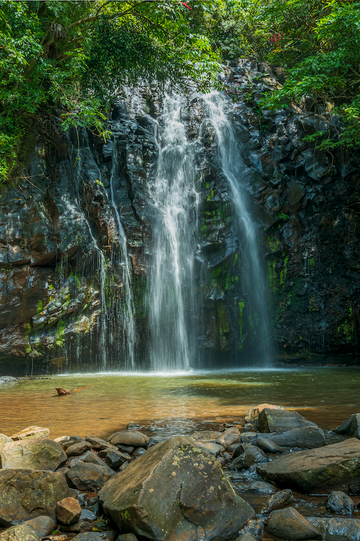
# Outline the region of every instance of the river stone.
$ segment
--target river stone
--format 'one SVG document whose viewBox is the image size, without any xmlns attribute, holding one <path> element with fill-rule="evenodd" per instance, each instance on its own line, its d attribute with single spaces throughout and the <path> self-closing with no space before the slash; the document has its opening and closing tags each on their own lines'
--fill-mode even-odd
<svg viewBox="0 0 360 541">
<path fill-rule="evenodd" d="M 303 428 L 295 429 L 284 432 L 280 434 L 273 433 L 269 434 L 261 434 L 261 440 L 267 439 L 279 446 L 289 448 L 297 447 L 303 449 L 311 449 L 324 446 L 326 442 L 324 433 L 319 427 L 305 427 Z"/>
<path fill-rule="evenodd" d="M 272 440 L 261 437 L 257 439 L 256 444 L 261 450 L 267 453 L 282 453 L 283 451 L 281 447 L 272 441 Z"/>
<path fill-rule="evenodd" d="M 257 541 L 257 539 L 252 535 L 248 533 L 244 533 L 246 534 L 240 536 L 236 538 L 236 541 Z"/>
<path fill-rule="evenodd" d="M 35 532 L 29 525 L 25 524 L 21 524 L 12 527 L 0 533 L 0 541 L 40 541 L 40 539 Z"/>
<path fill-rule="evenodd" d="M 124 431 L 116 432 L 110 436 L 108 441 L 113 445 L 126 445 L 136 447 L 142 447 L 147 448 L 149 443 L 149 437 L 142 433 L 135 430 L 126 430 Z"/>
<path fill-rule="evenodd" d="M 117 469 L 125 463 L 127 461 L 132 459 L 129 455 L 116 451 L 110 450 L 106 453 L 105 459 L 106 463 L 110 468 Z M 136 448 L 139 449 L 143 449 L 141 448 Z M 142 451 L 146 452 L 145 450 Z"/>
<path fill-rule="evenodd" d="M 85 440 L 90 443 L 92 448 L 99 451 L 102 450 L 107 449 L 111 449 L 116 451 L 118 450 L 116 446 L 112 445 L 104 440 L 95 436 L 86 436 Z"/>
<path fill-rule="evenodd" d="M 264 523 L 262 520 L 254 519 L 256 520 L 251 520 L 247 523 L 243 529 L 238 532 L 239 536 L 244 535 L 249 535 L 254 536 L 256 540 L 257 539 L 262 538 L 264 533 Z"/>
<path fill-rule="evenodd" d="M 25 522 L 23 524 L 28 526 L 32 528 L 36 535 L 40 538 L 46 536 L 54 530 L 56 529 L 56 522 L 52 518 L 48 516 L 42 515 Z"/>
<path fill-rule="evenodd" d="M 250 467 L 255 464 L 262 464 L 268 461 L 267 457 L 261 449 L 255 446 L 247 444 L 243 444 L 243 446 L 245 457 L 245 462 L 247 463 L 248 467 Z"/>
<path fill-rule="evenodd" d="M 240 443 L 241 438 L 239 429 L 235 427 L 231 427 L 222 432 L 220 437 L 216 440 L 216 443 L 227 449 L 232 445 L 236 443 Z"/>
<path fill-rule="evenodd" d="M 117 541 L 137 541 L 137 537 L 133 534 L 122 534 L 124 535 L 119 535 L 116 540 Z"/>
<path fill-rule="evenodd" d="M 105 467 L 108 467 L 103 460 L 102 461 L 96 453 L 93 453 L 91 452 L 87 454 L 83 461 L 86 463 L 89 463 Z"/>
<path fill-rule="evenodd" d="M 158 540 L 186 538 L 190 541 L 196 541 L 198 528 L 202 528 L 207 539 L 222 539 L 233 536 L 254 514 L 252 508 L 235 493 L 225 476 L 218 461 L 198 447 L 187 437 L 172 437 L 167 441 L 152 447 L 146 453 L 109 481 L 99 494 L 100 501 L 107 516 L 113 520 L 121 531 L 130 532 L 139 536 Z"/>
<path fill-rule="evenodd" d="M 3 448 L 6 443 L 11 443 L 9 442 L 14 441 L 12 439 L 3 434 L 0 434 L 0 455 Z M 1 465 L 1 455 L 0 457 L 0 467 Z"/>
<path fill-rule="evenodd" d="M 353 414 L 343 423 L 337 427 L 333 430 L 337 433 L 342 434 L 346 434 L 350 436 L 351 437 L 356 437 L 360 440 L 360 413 L 356 413 L 358 414 Z"/>
<path fill-rule="evenodd" d="M 65 452 L 69 447 L 70 447 L 75 444 L 78 443 L 85 441 L 83 438 L 77 436 L 73 436 L 68 439 L 61 442 L 61 445 Z"/>
<path fill-rule="evenodd" d="M 353 518 L 343 518 L 339 517 L 327 518 L 309 517 L 308 519 L 311 524 L 321 532 L 327 535 L 333 536 L 334 541 L 339 537 L 342 539 L 351 539 L 360 540 L 360 520 Z"/>
<path fill-rule="evenodd" d="M 259 413 L 258 422 L 258 427 L 260 432 L 269 433 L 280 433 L 295 429 L 303 428 L 309 426 L 318 428 L 316 424 L 308 420 L 297 412 L 278 409 L 273 409 L 265 408 Z"/>
<path fill-rule="evenodd" d="M 70 437 L 65 435 L 66 436 L 61 436 L 59 437 L 54 439 L 54 441 L 58 443 L 62 443 L 66 442 L 70 440 Z"/>
<path fill-rule="evenodd" d="M 261 512 L 267 514 L 277 509 L 280 509 L 288 505 L 294 501 L 293 492 L 289 489 L 285 489 L 270 496 L 265 503 L 263 507 Z"/>
<path fill-rule="evenodd" d="M 18 383 L 18 379 L 14 378 L 16 377 L 8 376 L 0 376 L 0 384 L 7 383 Z"/>
<path fill-rule="evenodd" d="M 112 531 L 97 532 L 89 531 L 90 532 L 85 532 L 77 534 L 72 540 L 73 541 L 115 541 L 117 535 Z"/>
<path fill-rule="evenodd" d="M 341 491 L 333 491 L 329 496 L 327 501 L 326 508 L 329 509 L 332 513 L 344 515 L 352 515 L 355 507 L 355 503 L 353 501 L 348 495 Z"/>
<path fill-rule="evenodd" d="M 211 443 L 216 443 L 216 440 L 220 438 L 222 434 L 221 432 L 211 431 L 200 431 L 202 432 L 197 432 L 193 433 L 190 437 L 190 439 L 196 441 L 194 442 Z"/>
<path fill-rule="evenodd" d="M 66 477 L 71 487 L 81 490 L 92 491 L 96 492 L 100 490 L 111 477 L 115 473 L 109 467 L 92 464 L 90 463 L 81 462 L 74 466 L 66 473 Z"/>
<path fill-rule="evenodd" d="M 266 408 L 269 409 L 274 409 L 285 410 L 285 408 L 281 406 L 269 404 L 268 403 L 264 403 L 250 409 L 246 415 L 245 416 L 245 422 L 248 423 L 256 423 L 258 419 L 259 415 L 261 411 Z"/>
<path fill-rule="evenodd" d="M 71 496 L 73 491 L 70 490 L 63 475 L 57 472 L 29 470 L 19 469 L 21 470 L 0 470 L 0 526 L 6 527 L 43 515 L 49 516 L 55 520 L 55 510 L 56 502 L 66 497 Z"/>
<path fill-rule="evenodd" d="M 82 511 L 81 507 L 78 501 L 75 498 L 69 497 L 61 500 L 56 504 L 56 514 L 57 520 L 63 524 L 67 525 L 71 525 L 76 523 L 79 519 Z"/>
<path fill-rule="evenodd" d="M 7 469 L 22 469 L 49 470 L 53 471 L 66 462 L 67 457 L 59 443 L 48 438 L 42 437 L 40 438 L 24 440 L 6 443 L 3 447 L 1 454 L 1 458 L 2 468 Z"/>
<path fill-rule="evenodd" d="M 50 433 L 50 429 L 48 428 L 44 428 L 36 426 L 30 426 L 18 432 L 11 436 L 11 440 L 15 441 L 44 437 L 48 438 Z"/>
<path fill-rule="evenodd" d="M 273 511 L 270 515 L 267 524 L 266 531 L 272 535 L 288 541 L 309 540 L 322 539 L 321 533 L 304 517 L 294 508 L 288 507 L 289 508 Z"/>
<path fill-rule="evenodd" d="M 215 456 L 219 455 L 221 453 L 225 450 L 224 447 L 215 443 L 211 443 L 197 442 L 197 446 Z"/>
<path fill-rule="evenodd" d="M 258 466 L 257 471 L 263 478 L 286 488 L 293 488 L 302 492 L 312 494 L 328 494 L 335 490 L 341 490 L 347 493 L 357 493 L 360 489 L 360 441 L 354 438 L 345 441 L 320 448 L 297 452 L 282 456 L 271 462 Z"/>
<path fill-rule="evenodd" d="M 66 453 L 68 457 L 75 456 L 79 456 L 85 453 L 91 449 L 92 447 L 90 443 L 85 441 L 81 441 L 81 442 L 76 443 L 66 448 Z"/>
</svg>

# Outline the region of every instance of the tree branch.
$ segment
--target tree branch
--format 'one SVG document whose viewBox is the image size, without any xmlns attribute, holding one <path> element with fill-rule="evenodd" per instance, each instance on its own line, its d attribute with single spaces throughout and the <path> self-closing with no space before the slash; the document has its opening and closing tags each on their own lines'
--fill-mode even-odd
<svg viewBox="0 0 360 541">
<path fill-rule="evenodd" d="M 89 22 L 95 21 L 98 19 L 100 10 L 106 5 L 113 1 L 114 0 L 109 0 L 106 2 L 100 7 L 95 15 L 81 19 L 71 24 L 68 28 L 69 29 L 73 28 L 80 25 L 85 24 Z M 133 11 L 134 9 L 142 4 L 147 3 L 154 3 L 158 0 L 142 0 L 141 2 L 131 7 L 131 8 L 120 13 L 116 13 L 110 17 L 106 18 L 109 20 L 114 18 L 121 17 Z"/>
</svg>

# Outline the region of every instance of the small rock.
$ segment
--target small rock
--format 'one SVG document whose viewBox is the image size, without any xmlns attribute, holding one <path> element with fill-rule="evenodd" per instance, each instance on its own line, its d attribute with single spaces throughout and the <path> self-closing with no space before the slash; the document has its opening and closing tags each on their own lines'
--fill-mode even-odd
<svg viewBox="0 0 360 541">
<path fill-rule="evenodd" d="M 105 462 L 96 454 L 92 452 L 91 452 L 87 454 L 83 461 L 86 463 L 94 464 L 97 465 L 102 466 L 106 466 Z"/>
<path fill-rule="evenodd" d="M 80 490 L 92 491 L 96 492 L 99 491 L 112 476 L 116 472 L 112 472 L 109 467 L 92 464 L 84 462 L 81 462 L 73 467 L 66 473 L 66 477 L 71 487 Z"/>
<path fill-rule="evenodd" d="M 36 426 L 30 426 L 12 435 L 11 438 L 14 441 L 44 437 L 49 437 L 50 432 L 50 428 L 44 428 Z"/>
<path fill-rule="evenodd" d="M 59 522 L 66 525 L 70 525 L 75 524 L 79 520 L 81 513 L 81 508 L 79 503 L 75 498 L 69 497 L 64 499 L 57 502 L 56 507 L 56 515 Z"/>
<path fill-rule="evenodd" d="M 56 522 L 52 518 L 48 516 L 42 515 L 25 522 L 23 524 L 31 527 L 39 538 L 41 538 L 47 535 L 56 529 Z"/>
<path fill-rule="evenodd" d="M 258 438 L 258 433 L 256 432 L 250 432 L 246 433 L 242 433 L 241 437 L 241 441 L 242 443 L 256 445 L 256 442 Z"/>
<path fill-rule="evenodd" d="M 123 471 L 129 464 L 130 463 L 126 461 L 119 469 L 119 471 Z"/>
<path fill-rule="evenodd" d="M 239 471 L 241 470 L 248 469 L 249 467 L 246 461 L 245 454 L 243 454 L 239 456 L 230 464 L 230 470 L 235 470 Z"/>
<path fill-rule="evenodd" d="M 222 446 L 226 449 L 227 449 L 232 445 L 236 443 L 240 443 L 241 436 L 240 435 L 240 431 L 239 429 L 235 427 L 231 427 L 231 428 L 225 430 L 221 435 L 216 441 L 217 444 Z"/>
<path fill-rule="evenodd" d="M 264 438 L 261 438 L 257 439 L 256 444 L 261 450 L 267 453 L 282 453 L 282 448 L 278 445 L 272 441 Z"/>
<path fill-rule="evenodd" d="M 264 482 L 260 481 L 256 481 L 250 486 L 250 490 L 266 494 L 272 494 L 277 490 L 275 486 L 269 483 Z"/>
<path fill-rule="evenodd" d="M 119 535 L 116 540 L 117 541 L 137 541 L 137 537 L 133 534 L 129 533 L 131 534 L 127 534 Z"/>
<path fill-rule="evenodd" d="M 341 491 L 333 491 L 329 496 L 327 501 L 326 508 L 329 509 L 332 513 L 344 515 L 352 515 L 355 507 L 355 503 L 353 501 L 348 495 Z"/>
<path fill-rule="evenodd" d="M 59 443 L 66 442 L 70 440 L 70 437 L 68 436 L 61 436 L 59 437 L 54 439 L 55 442 Z"/>
<path fill-rule="evenodd" d="M 115 541 L 117 534 L 118 533 L 112 531 L 96 532 L 90 531 L 88 532 L 80 533 L 74 537 L 72 541 Z"/>
<path fill-rule="evenodd" d="M 121 452 L 129 454 L 129 455 L 134 451 L 135 447 L 124 445 L 117 445 L 116 448 L 118 450 Z M 150 443 L 152 438 L 150 438 L 149 447 L 150 445 Z"/>
<path fill-rule="evenodd" d="M 93 436 L 86 436 L 85 440 L 90 443 L 92 448 L 99 451 L 101 450 L 108 449 L 112 449 L 116 451 L 117 447 L 113 445 L 110 444 L 104 440 L 100 438 Z"/>
<path fill-rule="evenodd" d="M 268 439 L 279 446 L 288 448 L 295 447 L 302 449 L 311 449 L 321 447 L 325 445 L 325 436 L 323 431 L 317 427 L 303 427 L 305 428 L 294 429 L 278 434 L 273 433 L 269 434 L 263 434 L 260 436 L 264 439 Z"/>
<path fill-rule="evenodd" d="M 277 509 L 280 509 L 288 505 L 294 501 L 293 492 L 289 489 L 285 489 L 270 496 L 264 505 L 261 512 L 267 514 Z"/>
<path fill-rule="evenodd" d="M 18 383 L 18 379 L 14 378 L 16 377 L 8 376 L 0 376 L 0 384 L 5 383 Z"/>
<path fill-rule="evenodd" d="M 274 409 L 285 410 L 285 408 L 281 406 L 274 405 L 266 403 L 264 403 L 250 409 L 246 415 L 245 416 L 245 422 L 248 423 L 252 423 L 256 422 L 259 416 L 259 414 L 262 410 L 266 408 L 269 409 Z"/>
<path fill-rule="evenodd" d="M 254 465 L 255 464 L 263 464 L 269 461 L 263 451 L 259 448 L 255 446 L 246 444 L 243 444 L 243 447 L 245 456 L 245 460 L 248 466 L 250 467 Z"/>
<path fill-rule="evenodd" d="M 65 451 L 71 446 L 77 443 L 84 441 L 84 439 L 77 436 L 73 436 L 66 440 L 65 440 L 61 442 L 60 443 L 62 447 Z"/>
<path fill-rule="evenodd" d="M 353 414 L 343 423 L 337 427 L 333 430 L 337 433 L 342 434 L 346 434 L 351 437 L 356 437 L 360 440 L 360 413 L 356 413 L 358 414 Z"/>
<path fill-rule="evenodd" d="M 66 462 L 67 457 L 60 445 L 52 440 L 44 437 L 41 438 L 21 440 L 7 443 L 3 446 L 1 453 L 1 461 L 3 469 L 23 469 L 46 470 L 54 471 L 60 466 Z"/>
<path fill-rule="evenodd" d="M 82 509 L 81 512 L 80 520 L 83 520 L 89 522 L 93 522 L 98 519 L 95 513 L 88 509 Z"/>
<path fill-rule="evenodd" d="M 216 440 L 220 438 L 223 434 L 221 432 L 211 431 L 200 431 L 202 432 L 197 432 L 193 433 L 190 437 L 190 439 L 197 442 L 210 443 L 216 443 Z M 155 436 L 154 441 L 158 440 Z"/>
<path fill-rule="evenodd" d="M 134 430 L 134 429 L 138 430 L 142 428 L 138 423 L 134 422 L 129 422 L 126 428 L 128 429 L 126 430 Z"/>
<path fill-rule="evenodd" d="M 81 462 L 85 461 L 85 458 L 90 454 L 95 454 L 90 451 L 88 451 L 82 455 L 73 457 L 70 457 L 69 461 L 67 463 L 67 467 L 70 468 Z"/>
<path fill-rule="evenodd" d="M 221 446 L 215 443 L 209 443 L 197 442 L 197 446 L 215 456 L 219 455 L 220 453 L 224 451 L 224 447 Z"/>
<path fill-rule="evenodd" d="M 8 529 L 0 533 L 0 541 L 40 541 L 40 539 L 32 528 L 26 524 L 19 524 Z"/>
<path fill-rule="evenodd" d="M 236 541 L 257 541 L 257 540 L 254 536 L 249 533 L 246 533 L 236 538 Z"/>
<path fill-rule="evenodd" d="M 228 448 L 228 451 L 234 453 L 241 443 L 237 443 L 232 445 Z"/>
<path fill-rule="evenodd" d="M 244 427 L 243 432 L 256 432 L 258 431 L 257 426 L 256 424 L 250 423 L 246 423 Z"/>
<path fill-rule="evenodd" d="M 239 537 L 242 533 L 242 535 L 252 535 L 250 536 L 257 538 L 255 539 L 262 537 L 264 533 L 264 522 L 261 520 L 250 520 L 246 525 L 240 532 L 239 530 Z"/>
<path fill-rule="evenodd" d="M 360 520 L 353 518 L 343 518 L 339 517 L 329 518 L 309 517 L 309 521 L 315 528 L 319 530 L 327 536 L 328 535 L 335 541 L 339 538 L 342 539 L 360 539 Z"/>
<path fill-rule="evenodd" d="M 92 446 L 90 442 L 84 441 L 80 441 L 82 442 L 75 443 L 66 448 L 66 452 L 67 456 L 71 457 L 72 456 L 79 456 L 86 452 L 90 450 Z"/>
<path fill-rule="evenodd" d="M 54 389 L 57 391 L 57 392 L 59 396 L 69 395 L 70 393 L 70 391 L 60 387 Z"/>
<path fill-rule="evenodd" d="M 121 453 L 122 452 L 115 451 L 109 450 L 111 451 L 107 451 L 105 458 L 106 463 L 109 467 L 113 469 L 117 469 L 125 463 L 127 461 L 132 459 L 129 455 Z"/>
<path fill-rule="evenodd" d="M 139 458 L 142 455 L 146 452 L 146 449 L 139 447 L 130 455 L 135 459 Z"/>
<path fill-rule="evenodd" d="M 281 409 L 272 409 L 264 408 L 260 413 L 258 419 L 258 427 L 260 432 L 269 433 L 280 433 L 292 430 L 312 426 L 310 427 L 318 428 L 316 424 L 308 420 L 295 411 L 289 411 Z"/>
<path fill-rule="evenodd" d="M 266 529 L 268 533 L 285 540 L 292 541 L 323 539 L 321 533 L 304 517 L 294 508 L 288 507 L 289 508 L 273 511 L 270 515 L 268 520 Z"/>
<path fill-rule="evenodd" d="M 142 447 L 147 448 L 149 443 L 149 437 L 142 433 L 134 430 L 126 431 L 122 431 L 112 434 L 109 438 L 109 442 L 114 445 L 127 445 L 135 447 Z"/>
</svg>

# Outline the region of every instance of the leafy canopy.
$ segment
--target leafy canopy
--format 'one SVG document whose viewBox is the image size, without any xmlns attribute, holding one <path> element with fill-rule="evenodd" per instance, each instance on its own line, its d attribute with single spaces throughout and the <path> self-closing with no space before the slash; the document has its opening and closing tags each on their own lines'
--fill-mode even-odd
<svg viewBox="0 0 360 541">
<path fill-rule="evenodd" d="M 209 8 L 205 2 L 192 0 L 190 9 L 179 0 L 75 0 L 71 1 L 51 0 L 25 1 L 0 0 L 0 179 L 4 180 L 15 173 L 26 153 L 26 142 L 38 113 L 56 107 L 61 109 L 63 129 L 72 125 L 90 127 L 106 138 L 107 132 L 103 131 L 104 110 L 122 85 L 135 83 L 140 77 L 143 81 L 167 81 L 184 89 L 189 85 L 189 78 L 195 81 L 199 89 L 207 87 L 215 76 L 218 64 L 205 31 Z"/>
</svg>

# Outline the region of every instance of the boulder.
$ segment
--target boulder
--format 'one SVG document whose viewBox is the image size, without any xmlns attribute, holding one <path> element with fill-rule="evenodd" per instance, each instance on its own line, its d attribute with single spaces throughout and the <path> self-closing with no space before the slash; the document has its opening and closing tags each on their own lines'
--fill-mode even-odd
<svg viewBox="0 0 360 541">
<path fill-rule="evenodd" d="M 18 383 L 18 379 L 14 378 L 16 377 L 8 376 L 0 376 L 0 384 L 9 383 Z"/>
<path fill-rule="evenodd" d="M 355 503 L 353 501 L 348 495 L 341 491 L 333 491 L 329 496 L 327 501 L 326 508 L 329 509 L 332 513 L 344 515 L 352 515 L 355 507 Z"/>
<path fill-rule="evenodd" d="M 23 469 L 46 470 L 53 471 L 66 462 L 67 457 L 59 443 L 48 438 L 43 437 L 39 438 L 22 440 L 6 443 L 1 452 L 1 458 L 2 468 L 7 469 Z"/>
<path fill-rule="evenodd" d="M 175 437 L 150 448 L 146 453 L 109 481 L 99 494 L 100 501 L 107 516 L 113 520 L 121 531 L 130 532 L 136 535 L 159 541 L 172 538 L 176 539 L 185 537 L 190 541 L 196 541 L 198 529 L 204 530 L 204 535 L 210 541 L 214 539 L 222 539 L 233 536 L 254 514 L 250 506 L 235 493 L 225 476 L 218 461 L 198 447 L 191 439 L 184 437 Z"/>
<path fill-rule="evenodd" d="M 105 460 L 107 465 L 111 468 L 116 469 L 120 468 L 126 461 L 131 460 L 131 458 L 129 455 L 116 451 L 110 450 L 106 452 Z M 142 448 L 137 448 L 140 449 Z"/>
<path fill-rule="evenodd" d="M 58 443 L 62 443 L 66 442 L 70 440 L 70 437 L 65 435 L 66 436 L 61 436 L 59 437 L 54 439 L 54 441 Z"/>
<path fill-rule="evenodd" d="M 142 447 L 147 448 L 149 444 L 149 437 L 145 434 L 142 433 L 135 430 L 127 430 L 123 431 L 117 432 L 110 436 L 108 441 L 113 445 L 126 445 L 134 447 Z"/>
<path fill-rule="evenodd" d="M 257 471 L 263 478 L 286 488 L 293 488 L 301 492 L 312 494 L 328 494 L 335 490 L 341 490 L 347 493 L 357 493 L 360 489 L 360 441 L 356 439 L 349 439 L 345 441 L 320 448 L 297 452 L 281 456 L 275 460 L 257 467 Z"/>
<path fill-rule="evenodd" d="M 219 455 L 221 453 L 225 450 L 222 446 L 215 443 L 209 443 L 197 442 L 197 446 L 215 456 Z"/>
<path fill-rule="evenodd" d="M 337 427 L 333 430 L 337 433 L 341 434 L 345 434 L 351 437 L 356 437 L 360 440 L 360 413 L 356 413 L 358 414 L 353 414 L 343 423 Z"/>
<path fill-rule="evenodd" d="M 213 431 L 200 431 L 202 432 L 197 432 L 193 433 L 190 437 L 190 439 L 196 441 L 194 442 L 211 443 L 216 443 L 216 441 L 220 438 L 222 434 L 221 432 Z"/>
<path fill-rule="evenodd" d="M 79 519 L 82 511 L 79 502 L 75 498 L 70 497 L 62 499 L 56 505 L 56 516 L 58 521 L 63 524 L 67 525 L 71 525 L 76 523 Z"/>
<path fill-rule="evenodd" d="M 341 539 L 351 539 L 360 540 L 360 520 L 353 518 L 340 518 L 342 517 L 327 518 L 309 517 L 308 519 L 311 524 L 318 530 L 327 536 L 325 537 L 330 536 L 335 541 L 340 538 Z"/>
<path fill-rule="evenodd" d="M 282 453 L 283 451 L 281 447 L 272 441 L 272 440 L 261 437 L 257 439 L 256 444 L 261 450 L 267 453 Z"/>
<path fill-rule="evenodd" d="M 289 508 L 273 511 L 270 515 L 267 524 L 266 531 L 272 535 L 288 541 L 309 540 L 322 539 L 321 533 L 304 517 L 294 508 L 288 507 Z"/>
<path fill-rule="evenodd" d="M 83 438 L 77 436 L 73 436 L 68 439 L 61 442 L 61 445 L 65 452 L 70 446 L 71 446 L 77 443 L 79 443 L 85 441 Z"/>
<path fill-rule="evenodd" d="M 54 530 L 56 529 L 56 522 L 52 518 L 48 516 L 42 515 L 25 522 L 23 524 L 28 526 L 32 528 L 36 535 L 40 538 L 46 536 Z"/>
<path fill-rule="evenodd" d="M 262 464 L 267 462 L 268 460 L 266 456 L 263 451 L 259 448 L 255 446 L 247 444 L 243 444 L 245 459 L 246 464 L 250 467 L 255 464 Z"/>
<path fill-rule="evenodd" d="M 21 524 L 12 527 L 0 533 L 0 541 L 40 541 L 40 539 L 32 528 L 26 524 Z"/>
<path fill-rule="evenodd" d="M 95 436 L 86 436 L 85 440 L 90 443 L 92 448 L 96 450 L 110 449 L 117 450 L 116 446 L 110 444 L 104 440 Z"/>
<path fill-rule="evenodd" d="M 259 413 L 258 422 L 258 427 L 260 432 L 269 433 L 280 433 L 295 429 L 303 428 L 309 426 L 317 428 L 316 424 L 308 420 L 297 412 L 278 409 L 273 409 L 265 408 Z"/>
<path fill-rule="evenodd" d="M 68 457 L 75 456 L 79 456 L 85 453 L 91 449 L 92 447 L 90 443 L 85 441 L 80 441 L 82 442 L 75 443 L 66 448 L 66 453 Z"/>
<path fill-rule="evenodd" d="M 285 410 L 285 408 L 281 406 L 265 403 L 254 407 L 250 409 L 246 415 L 245 416 L 245 422 L 248 423 L 256 423 L 258 419 L 259 415 L 261 411 L 266 408 L 268 409 Z"/>
<path fill-rule="evenodd" d="M 69 488 L 63 475 L 57 472 L 29 470 L 19 469 L 21 470 L 0 470 L 0 526 L 7 527 L 45 514 L 55 520 L 55 508 L 57 501 L 72 495 L 72 491 Z"/>
<path fill-rule="evenodd" d="M 321 447 L 325 445 L 325 436 L 323 431 L 317 427 L 305 427 L 303 428 L 295 429 L 284 432 L 280 434 L 273 433 L 269 434 L 261 434 L 261 440 L 267 439 L 278 446 L 289 448 L 297 447 L 301 449 L 309 449 Z"/>
<path fill-rule="evenodd" d="M 12 439 L 3 434 L 0 434 L 0 458 L 1 456 L 1 452 L 5 444 L 11 442 L 12 440 Z M 0 462 L 0 467 L 1 465 L 1 460 Z"/>
<path fill-rule="evenodd" d="M 294 501 L 293 492 L 289 489 L 285 489 L 270 496 L 265 503 L 261 511 L 263 513 L 267 514 L 277 509 L 281 509 L 281 508 L 285 507 Z"/>
<path fill-rule="evenodd" d="M 105 463 L 97 454 L 91 452 L 87 454 L 83 461 L 86 463 L 94 464 L 97 465 L 105 467 L 108 467 Z"/>
<path fill-rule="evenodd" d="M 241 438 L 239 429 L 235 427 L 231 427 L 222 432 L 220 437 L 216 440 L 216 443 L 227 449 L 232 445 L 236 443 L 240 443 Z"/>
<path fill-rule="evenodd" d="M 93 491 L 95 492 L 99 491 L 112 476 L 115 472 L 106 466 L 102 466 L 83 462 L 81 462 L 74 466 L 66 473 L 66 477 L 71 487 L 81 490 Z"/>
<path fill-rule="evenodd" d="M 48 438 L 50 433 L 50 429 L 48 428 L 44 428 L 36 426 L 30 426 L 12 435 L 11 438 L 14 441 L 44 437 Z"/>
</svg>

